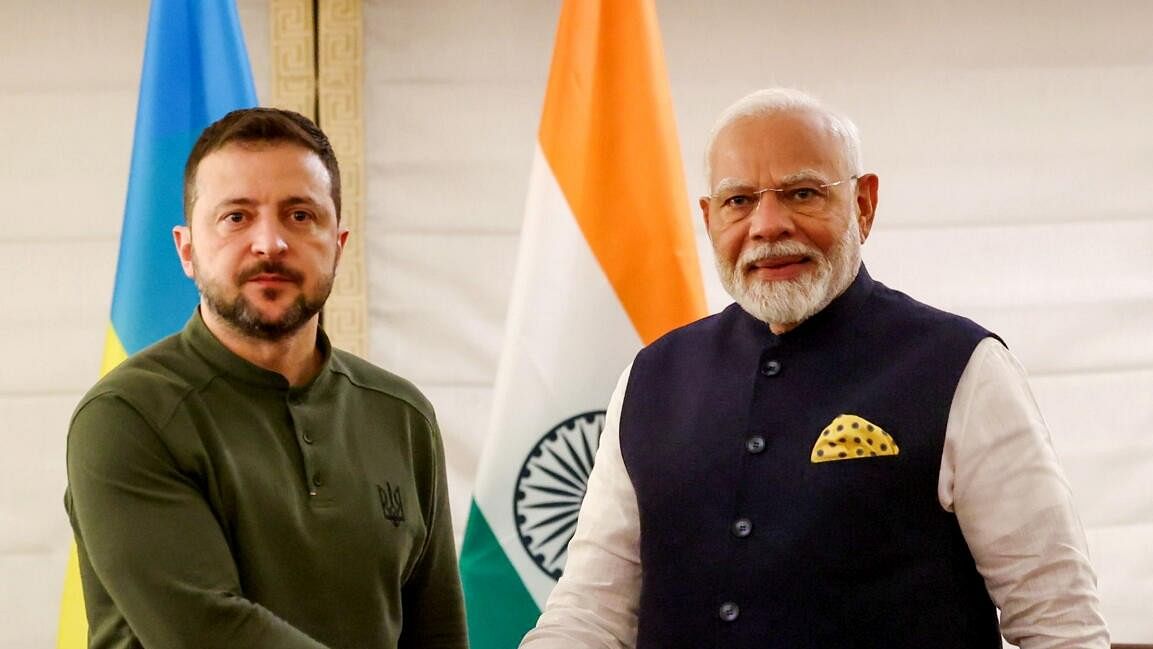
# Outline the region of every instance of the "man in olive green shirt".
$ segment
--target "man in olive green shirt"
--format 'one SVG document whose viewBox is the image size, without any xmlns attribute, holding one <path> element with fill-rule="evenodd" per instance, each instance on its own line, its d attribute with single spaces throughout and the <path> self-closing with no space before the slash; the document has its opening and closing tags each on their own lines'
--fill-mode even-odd
<svg viewBox="0 0 1153 649">
<path fill-rule="evenodd" d="M 78 544 L 91 647 L 336 649 L 467 647 L 467 641 L 446 488 L 442 443 L 431 406 L 409 382 L 331 346 L 318 322 L 348 233 L 340 224 L 340 175 L 328 139 L 308 119 L 285 110 L 248 109 L 231 113 L 206 129 L 193 149 L 185 171 L 185 225 L 174 228 L 174 240 L 185 273 L 196 281 L 202 299 L 185 330 L 130 358 L 95 385 L 79 404 L 69 431 L 67 506 Z"/>
</svg>

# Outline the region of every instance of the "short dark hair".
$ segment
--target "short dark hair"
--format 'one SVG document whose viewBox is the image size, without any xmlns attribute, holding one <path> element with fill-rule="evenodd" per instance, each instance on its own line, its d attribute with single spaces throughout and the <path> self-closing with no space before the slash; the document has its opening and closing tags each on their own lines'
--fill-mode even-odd
<svg viewBox="0 0 1153 649">
<path fill-rule="evenodd" d="M 327 136 L 308 118 L 291 110 L 263 107 L 234 110 L 205 128 L 191 150 L 186 163 L 184 173 L 184 210 L 186 223 L 190 222 L 193 204 L 195 200 L 195 184 L 198 167 L 203 158 L 233 142 L 248 143 L 288 143 L 300 145 L 317 154 L 327 170 L 330 178 L 330 194 L 334 204 L 338 223 L 341 215 L 341 180 L 337 159 Z"/>
</svg>

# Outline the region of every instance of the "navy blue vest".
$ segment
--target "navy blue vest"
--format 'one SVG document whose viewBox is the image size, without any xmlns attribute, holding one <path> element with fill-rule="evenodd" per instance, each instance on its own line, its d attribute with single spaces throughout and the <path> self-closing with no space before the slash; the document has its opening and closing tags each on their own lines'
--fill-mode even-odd
<svg viewBox="0 0 1153 649">
<path fill-rule="evenodd" d="M 977 343 L 991 334 L 971 321 L 933 309 L 872 280 L 863 267 L 854 283 L 827 308 L 792 331 L 780 336 L 736 306 L 671 333 L 639 352 L 630 375 L 620 423 L 622 456 L 637 494 L 641 531 L 642 586 L 639 605 L 638 649 L 775 648 L 998 649 L 1001 645 L 995 611 L 954 516 L 938 505 L 937 486 L 948 413 L 957 383 Z M 821 432 L 840 414 L 855 414 L 887 431 L 900 447 L 899 455 L 814 463 L 809 457 Z"/>
</svg>

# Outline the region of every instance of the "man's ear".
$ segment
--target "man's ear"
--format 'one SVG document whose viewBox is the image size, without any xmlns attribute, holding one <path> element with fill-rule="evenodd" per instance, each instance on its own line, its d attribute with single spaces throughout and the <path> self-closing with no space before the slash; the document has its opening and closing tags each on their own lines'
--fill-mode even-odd
<svg viewBox="0 0 1153 649">
<path fill-rule="evenodd" d="M 186 225 L 173 226 L 172 233 L 174 242 L 178 256 L 185 274 L 189 279 L 194 279 L 194 269 L 192 259 L 192 244 L 190 228 Z"/>
<path fill-rule="evenodd" d="M 341 226 L 338 231 L 337 242 L 336 264 L 338 267 L 343 254 L 343 252 L 350 234 L 350 229 Z"/>
<path fill-rule="evenodd" d="M 706 231 L 709 231 L 710 215 L 710 202 L 708 197 L 700 197 L 699 202 Z"/>
<path fill-rule="evenodd" d="M 857 191 L 856 200 L 858 212 L 857 218 L 860 229 L 862 244 L 868 237 L 873 223 L 877 205 L 879 180 L 877 174 L 863 174 L 857 181 Z"/>
</svg>

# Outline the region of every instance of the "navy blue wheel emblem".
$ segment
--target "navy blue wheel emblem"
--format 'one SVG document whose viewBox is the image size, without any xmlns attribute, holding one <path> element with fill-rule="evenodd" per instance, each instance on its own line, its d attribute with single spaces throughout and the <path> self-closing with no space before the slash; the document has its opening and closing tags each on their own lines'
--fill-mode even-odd
<svg viewBox="0 0 1153 649">
<path fill-rule="evenodd" d="M 590 411 L 567 419 L 544 434 L 526 458 L 518 475 L 513 502 L 514 518 L 521 544 L 537 566 L 554 580 L 560 579 L 567 556 L 568 544 L 572 537 L 605 420 L 605 411 Z"/>
</svg>

